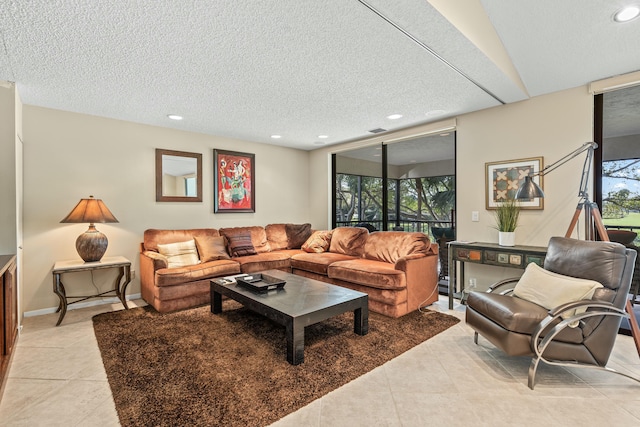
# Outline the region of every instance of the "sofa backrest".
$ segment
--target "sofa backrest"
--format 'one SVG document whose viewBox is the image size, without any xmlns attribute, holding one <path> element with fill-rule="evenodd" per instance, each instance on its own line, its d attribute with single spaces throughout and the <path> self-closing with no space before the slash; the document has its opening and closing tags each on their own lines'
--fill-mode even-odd
<svg viewBox="0 0 640 427">
<path fill-rule="evenodd" d="M 143 246 L 145 251 L 146 250 L 158 252 L 158 244 L 164 244 L 181 242 L 191 240 L 197 236 L 202 236 L 217 237 L 220 235 L 217 229 L 209 228 L 205 228 L 203 229 L 190 229 L 174 230 L 152 229 L 148 229 L 144 231 Z"/>
<path fill-rule="evenodd" d="M 219 228 L 219 233 L 230 241 L 235 237 L 243 235 L 250 234 L 252 244 L 257 254 L 258 253 L 269 252 L 271 248 L 266 235 L 265 228 L 261 226 L 247 226 L 245 227 Z"/>
<path fill-rule="evenodd" d="M 425 233 L 411 232 L 389 231 L 379 231 L 370 233 L 364 246 L 364 257 L 368 259 L 387 262 L 395 264 L 398 259 L 415 254 L 422 254 L 426 255 L 433 252 L 429 238 Z"/>
<path fill-rule="evenodd" d="M 337 227 L 332 231 L 331 241 L 329 250 L 330 252 L 360 257 L 363 254 L 365 243 L 369 234 L 368 230 L 366 228 L 358 227 Z"/>
<path fill-rule="evenodd" d="M 287 249 L 288 241 L 285 225 L 287 225 L 283 223 L 281 224 L 270 224 L 265 227 L 265 231 L 268 243 L 269 243 L 271 250 L 278 250 Z"/>
<path fill-rule="evenodd" d="M 265 227 L 266 237 L 272 251 L 287 249 L 299 249 L 312 234 L 311 223 L 299 224 L 283 223 L 281 224 L 270 224 Z"/>
</svg>

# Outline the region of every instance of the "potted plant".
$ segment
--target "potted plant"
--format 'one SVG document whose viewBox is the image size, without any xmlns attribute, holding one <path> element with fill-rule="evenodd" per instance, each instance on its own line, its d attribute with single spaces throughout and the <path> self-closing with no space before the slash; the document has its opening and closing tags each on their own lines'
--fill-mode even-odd
<svg viewBox="0 0 640 427">
<path fill-rule="evenodd" d="M 515 199 L 507 199 L 498 205 L 495 212 L 496 228 L 499 232 L 499 245 L 504 246 L 515 246 L 515 229 L 517 228 L 520 211 L 520 207 Z"/>
</svg>

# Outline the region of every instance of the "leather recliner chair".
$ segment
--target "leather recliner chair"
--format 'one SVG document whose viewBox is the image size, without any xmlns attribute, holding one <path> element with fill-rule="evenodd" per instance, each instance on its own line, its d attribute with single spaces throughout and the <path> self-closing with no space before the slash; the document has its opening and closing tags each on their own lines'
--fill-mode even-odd
<svg viewBox="0 0 640 427">
<path fill-rule="evenodd" d="M 617 243 L 609 242 L 584 241 L 561 237 L 552 237 L 549 243 L 544 265 L 544 269 L 558 274 L 597 281 L 604 286 L 596 290 L 591 300 L 571 302 L 549 310 L 532 302 L 514 296 L 508 286 L 516 283 L 519 279 L 508 279 L 497 283 L 486 292 L 472 292 L 467 299 L 466 321 L 475 331 L 474 340 L 477 345 L 479 334 L 510 356 L 533 356 L 529 369 L 528 386 L 534 389 L 536 372 L 540 361 L 553 365 L 594 367 L 617 373 L 638 381 L 637 379 L 606 367 L 614 345 L 621 319 L 626 316 L 625 308 L 635 264 L 636 252 Z M 568 317 L 566 313 L 577 308 L 587 308 L 585 312 Z"/>
</svg>

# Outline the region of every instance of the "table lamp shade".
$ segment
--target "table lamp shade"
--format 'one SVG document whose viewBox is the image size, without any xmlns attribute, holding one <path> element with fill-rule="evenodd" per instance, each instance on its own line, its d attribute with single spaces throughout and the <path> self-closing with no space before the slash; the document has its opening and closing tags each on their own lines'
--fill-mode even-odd
<svg viewBox="0 0 640 427">
<path fill-rule="evenodd" d="M 118 221 L 106 206 L 101 199 L 96 199 L 91 196 L 87 199 L 82 199 L 66 217 L 60 223 L 90 223 L 89 227 L 87 231 L 79 236 L 76 241 L 76 249 L 81 258 L 86 262 L 96 262 L 100 260 L 106 251 L 108 244 L 108 240 L 106 236 L 95 228 L 94 223 L 117 223 Z"/>
</svg>

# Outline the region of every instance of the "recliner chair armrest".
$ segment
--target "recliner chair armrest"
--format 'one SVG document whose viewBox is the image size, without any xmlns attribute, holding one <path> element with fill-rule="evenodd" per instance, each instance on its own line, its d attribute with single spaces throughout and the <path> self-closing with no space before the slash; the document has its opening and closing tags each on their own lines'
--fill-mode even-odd
<svg viewBox="0 0 640 427">
<path fill-rule="evenodd" d="M 513 292 L 514 288 L 515 287 L 511 287 L 506 289 L 501 289 L 505 286 L 513 283 L 517 283 L 520 279 L 518 276 L 513 278 L 509 278 L 501 280 L 493 284 L 487 289 L 486 293 L 498 293 L 502 295 L 507 295 Z"/>
<path fill-rule="evenodd" d="M 587 309 L 592 308 L 597 308 L 602 310 L 600 311 L 611 311 L 609 310 L 618 311 L 624 313 L 624 310 L 621 310 L 615 307 L 612 303 L 604 301 L 581 300 L 563 304 L 550 310 L 549 311 L 549 316 L 556 318 L 560 316 L 565 312 L 569 311 L 583 308 Z"/>
<path fill-rule="evenodd" d="M 568 327 L 575 322 L 579 322 L 585 319 L 597 316 L 608 316 L 627 317 L 625 310 L 617 308 L 611 303 L 604 301 L 582 300 L 583 301 L 570 302 L 549 310 L 547 317 L 540 322 L 531 336 L 531 349 L 536 355 L 541 356 L 549 343 L 564 329 Z M 570 317 L 565 318 L 556 325 L 549 329 L 550 324 L 562 316 L 563 313 L 582 308 L 589 311 L 580 312 Z M 540 335 L 545 332 L 544 338 L 540 339 Z"/>
</svg>

